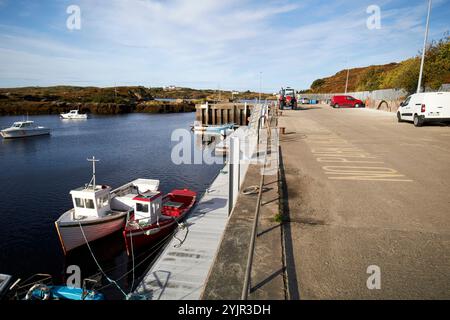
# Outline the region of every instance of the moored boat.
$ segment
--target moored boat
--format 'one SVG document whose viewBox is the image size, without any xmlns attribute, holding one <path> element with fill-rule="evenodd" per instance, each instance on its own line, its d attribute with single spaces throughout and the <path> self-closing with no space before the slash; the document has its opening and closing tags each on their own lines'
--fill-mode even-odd
<svg viewBox="0 0 450 320">
<path fill-rule="evenodd" d="M 17 279 L 7 290 L 4 295 L 4 299 L 9 300 L 103 300 L 105 299 L 102 293 L 98 292 L 95 288 L 97 284 L 97 281 L 90 279 L 84 279 L 81 288 L 61 285 L 53 285 L 52 276 L 48 274 L 36 274 L 23 281 L 21 279 Z"/>
<path fill-rule="evenodd" d="M 158 191 L 142 193 L 133 198 L 134 204 L 134 211 L 127 221 L 123 234 L 126 244 L 127 254 L 130 255 L 134 250 L 138 250 L 155 242 L 170 233 L 186 215 L 193 206 L 196 200 L 196 192 L 184 189 L 182 190 L 174 190 L 164 196 Z"/>
<path fill-rule="evenodd" d="M 6 139 L 21 138 L 29 137 L 34 136 L 46 135 L 50 134 L 50 129 L 45 127 L 36 125 L 33 121 L 21 121 L 17 122 L 14 122 L 12 126 L 6 129 L 0 131 L 1 136 Z"/>
<path fill-rule="evenodd" d="M 213 125 L 208 125 L 205 130 L 208 132 L 225 132 L 234 128 L 234 123 L 227 123 L 229 124 Z"/>
<path fill-rule="evenodd" d="M 87 119 L 87 114 L 81 114 L 80 115 L 79 110 L 70 110 L 70 112 L 66 113 L 64 113 L 60 114 L 60 117 L 64 119 Z"/>
<path fill-rule="evenodd" d="M 9 289 L 10 283 L 11 285 L 12 276 L 5 274 L 0 274 L 0 300 L 5 296 Z"/>
<path fill-rule="evenodd" d="M 111 187 L 104 185 L 97 185 L 95 181 L 95 162 L 99 160 L 94 159 L 87 159 L 93 163 L 93 176 L 89 184 L 74 190 L 70 191 L 74 207 L 61 215 L 55 224 L 64 253 L 93 241 L 107 236 L 124 228 L 127 217 L 131 214 L 133 210 L 132 206 L 128 205 L 129 201 L 130 195 L 122 195 L 121 191 L 127 190 L 128 194 L 135 195 L 155 188 L 154 180 L 142 179 L 138 179 L 127 184 L 111 192 Z"/>
</svg>

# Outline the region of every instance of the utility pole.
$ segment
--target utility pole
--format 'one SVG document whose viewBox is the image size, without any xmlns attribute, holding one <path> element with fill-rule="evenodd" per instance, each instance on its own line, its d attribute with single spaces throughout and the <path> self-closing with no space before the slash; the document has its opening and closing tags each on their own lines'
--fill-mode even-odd
<svg viewBox="0 0 450 320">
<path fill-rule="evenodd" d="M 262 86 L 262 72 L 260 72 L 260 81 L 259 96 L 259 103 L 261 103 Z"/>
<path fill-rule="evenodd" d="M 347 72 L 345 87 L 345 94 L 347 94 L 348 85 L 349 75 L 349 69 L 348 67 Z"/>
<path fill-rule="evenodd" d="M 426 47 L 428 37 L 429 27 L 429 22 L 431 10 L 432 2 L 432 0 L 429 0 L 427 17 L 426 24 L 425 35 L 422 53 L 421 63 L 420 67 L 419 78 L 418 82 L 417 93 L 420 93 L 421 91 L 422 79 L 424 63 Z"/>
</svg>

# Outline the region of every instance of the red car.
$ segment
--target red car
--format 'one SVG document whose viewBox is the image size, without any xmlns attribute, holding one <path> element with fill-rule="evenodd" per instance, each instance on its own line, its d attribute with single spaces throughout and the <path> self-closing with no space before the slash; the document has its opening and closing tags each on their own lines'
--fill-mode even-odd
<svg viewBox="0 0 450 320">
<path fill-rule="evenodd" d="M 346 107 L 351 108 L 355 108 L 364 107 L 364 103 L 360 100 L 347 95 L 336 95 L 332 97 L 330 105 L 335 108 Z"/>
</svg>

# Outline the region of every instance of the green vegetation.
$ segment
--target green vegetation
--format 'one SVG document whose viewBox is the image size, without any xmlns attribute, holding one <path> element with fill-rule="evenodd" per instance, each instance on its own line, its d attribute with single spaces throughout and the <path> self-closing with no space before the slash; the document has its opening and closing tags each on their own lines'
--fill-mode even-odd
<svg viewBox="0 0 450 320">
<path fill-rule="evenodd" d="M 420 52 L 417 56 L 403 61 L 399 63 L 391 63 L 389 64 L 350 69 L 348 87 L 348 91 L 368 91 L 393 88 L 398 89 L 404 89 L 410 93 L 416 92 L 420 66 L 420 59 L 421 55 Z M 426 52 L 423 77 L 423 86 L 436 91 L 443 83 L 450 83 L 450 37 L 447 36 L 439 41 L 432 42 L 428 47 Z M 313 82 L 308 92 L 313 93 L 324 93 L 343 92 L 345 87 L 346 74 L 347 70 L 342 70 L 333 76 L 328 78 L 318 79 Z"/>
<path fill-rule="evenodd" d="M 38 87 L 8 88 L 0 89 L 0 115 L 41 114 L 56 114 L 73 109 L 79 109 L 83 112 L 102 114 L 110 114 L 136 112 L 166 113 L 171 112 L 188 112 L 195 111 L 195 103 L 209 101 L 239 99 L 247 99 L 252 100 L 258 97 L 258 93 L 248 91 L 233 96 L 232 91 L 200 90 L 185 88 L 176 88 L 168 91 L 163 88 L 148 88 L 141 86 L 113 87 L 106 88 L 66 86 L 54 86 L 52 87 Z M 263 94 L 262 98 L 273 98 L 273 95 Z M 158 101 L 157 99 L 174 99 L 174 101 Z"/>
</svg>

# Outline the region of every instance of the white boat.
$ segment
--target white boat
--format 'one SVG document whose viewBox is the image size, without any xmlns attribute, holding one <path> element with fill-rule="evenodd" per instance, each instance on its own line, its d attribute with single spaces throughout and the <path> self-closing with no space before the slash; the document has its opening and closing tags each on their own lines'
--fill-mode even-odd
<svg viewBox="0 0 450 320">
<path fill-rule="evenodd" d="M 46 135 L 50 134 L 50 129 L 45 127 L 36 125 L 33 121 L 22 121 L 18 122 L 15 122 L 10 128 L 4 129 L 0 131 L 1 136 L 6 139 L 13 138 L 21 138 L 35 136 Z"/>
<path fill-rule="evenodd" d="M 194 121 L 194 126 L 193 124 L 192 129 L 196 132 L 201 132 L 206 131 L 206 126 L 203 126 L 203 125 L 201 121 Z"/>
<path fill-rule="evenodd" d="M 79 110 L 70 110 L 70 112 L 66 113 L 64 113 L 60 114 L 61 118 L 66 119 L 87 119 L 87 114 L 81 114 L 80 115 Z"/>
<path fill-rule="evenodd" d="M 89 184 L 84 186 L 70 191 L 73 203 L 73 208 L 62 214 L 55 224 L 62 247 L 65 254 L 71 250 L 86 244 L 109 235 L 124 228 L 127 218 L 133 212 L 134 206 L 129 206 L 127 202 L 139 194 L 155 188 L 155 180 L 140 179 L 130 182 L 112 192 L 111 187 L 104 185 L 96 185 L 95 178 L 95 162 L 100 161 L 93 158 L 88 160 L 93 162 L 93 176 Z M 158 189 L 159 181 L 156 187 Z"/>
<path fill-rule="evenodd" d="M 12 276 L 10 275 L 4 274 L 0 274 L 0 300 L 5 296 L 8 291 L 9 290 L 12 278 Z"/>
</svg>

